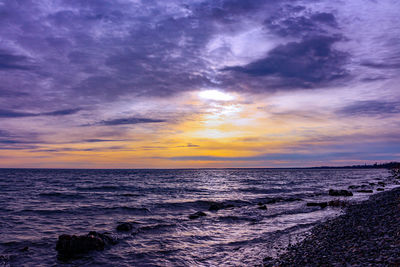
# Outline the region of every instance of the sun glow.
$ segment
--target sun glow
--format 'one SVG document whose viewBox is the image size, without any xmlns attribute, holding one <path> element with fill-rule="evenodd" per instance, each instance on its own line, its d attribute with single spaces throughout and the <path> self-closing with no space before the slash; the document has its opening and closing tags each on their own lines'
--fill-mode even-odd
<svg viewBox="0 0 400 267">
<path fill-rule="evenodd" d="M 223 92 L 218 90 L 205 90 L 198 93 L 199 97 L 204 99 L 218 101 L 230 101 L 234 99 L 235 97 L 232 95 L 228 93 Z"/>
</svg>

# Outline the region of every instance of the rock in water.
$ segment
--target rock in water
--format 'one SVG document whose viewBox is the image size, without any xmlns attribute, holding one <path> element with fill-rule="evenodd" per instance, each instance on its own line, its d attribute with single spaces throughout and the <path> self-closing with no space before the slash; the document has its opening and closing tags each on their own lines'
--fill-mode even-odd
<svg viewBox="0 0 400 267">
<path fill-rule="evenodd" d="M 305 205 L 310 206 L 318 206 L 322 208 L 326 208 L 328 205 L 328 203 L 326 202 L 319 202 L 321 203 L 315 202 L 309 202 Z"/>
<path fill-rule="evenodd" d="M 103 250 L 106 244 L 115 244 L 115 241 L 108 235 L 99 233 L 92 231 L 85 235 L 78 236 L 74 235 L 68 235 L 64 234 L 59 236 L 56 246 L 56 250 L 58 251 L 58 259 L 68 259 L 77 255 L 86 253 L 93 250 L 99 251 Z"/>
<path fill-rule="evenodd" d="M 207 214 L 201 211 L 197 212 L 193 214 L 189 215 L 189 219 L 196 219 L 200 217 L 207 216 Z"/>
<path fill-rule="evenodd" d="M 359 190 L 356 192 L 363 193 L 373 193 L 373 190 Z"/>
<path fill-rule="evenodd" d="M 332 196 L 353 196 L 353 193 L 347 190 L 340 190 L 330 189 L 329 191 L 329 195 Z"/>
<path fill-rule="evenodd" d="M 217 211 L 223 209 L 232 208 L 235 206 L 232 204 L 216 203 L 212 203 L 209 208 L 208 210 L 211 211 Z"/>
<path fill-rule="evenodd" d="M 258 209 L 263 210 L 267 210 L 267 206 L 266 205 L 262 205 L 258 207 Z"/>
<path fill-rule="evenodd" d="M 133 229 L 133 227 L 131 223 L 125 222 L 120 224 L 119 224 L 116 229 L 118 230 L 116 231 L 129 231 Z"/>
<path fill-rule="evenodd" d="M 335 199 L 337 200 L 333 200 L 328 202 L 328 206 L 333 207 L 343 207 L 341 208 L 348 206 L 349 203 L 345 201 L 339 200 L 341 199 Z"/>
</svg>

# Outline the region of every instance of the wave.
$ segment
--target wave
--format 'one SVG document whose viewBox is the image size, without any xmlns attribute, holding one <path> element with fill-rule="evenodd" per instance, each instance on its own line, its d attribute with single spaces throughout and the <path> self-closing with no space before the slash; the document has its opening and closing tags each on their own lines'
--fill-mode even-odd
<svg viewBox="0 0 400 267">
<path fill-rule="evenodd" d="M 43 197 L 52 198 L 59 198 L 76 199 L 82 199 L 86 198 L 86 197 L 80 194 L 76 193 L 58 192 L 45 192 L 43 193 L 39 193 L 39 196 Z"/>
</svg>

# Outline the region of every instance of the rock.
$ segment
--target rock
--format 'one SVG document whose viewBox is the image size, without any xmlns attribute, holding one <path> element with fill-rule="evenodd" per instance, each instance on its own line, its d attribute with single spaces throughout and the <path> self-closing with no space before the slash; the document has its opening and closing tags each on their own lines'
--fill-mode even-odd
<svg viewBox="0 0 400 267">
<path fill-rule="evenodd" d="M 93 250 L 100 251 L 104 249 L 105 245 L 109 244 L 113 244 L 117 243 L 108 235 L 92 231 L 85 235 L 78 236 L 74 235 L 68 235 L 64 234 L 59 236 L 56 246 L 56 250 L 58 251 L 58 257 L 61 259 L 68 259 L 77 256 L 77 255 L 86 253 Z"/>
<path fill-rule="evenodd" d="M 385 185 L 385 183 L 383 182 L 378 182 L 377 184 L 384 187 Z"/>
<path fill-rule="evenodd" d="M 357 190 L 357 192 L 362 193 L 373 193 L 373 190 Z"/>
<path fill-rule="evenodd" d="M 262 205 L 258 207 L 258 209 L 263 210 L 267 210 L 267 206 L 266 205 Z"/>
<path fill-rule="evenodd" d="M 348 202 L 344 201 L 337 199 L 339 200 L 333 200 L 328 202 L 328 206 L 333 207 L 344 207 L 348 205 Z"/>
<path fill-rule="evenodd" d="M 384 188 L 377 188 L 377 191 L 384 191 Z"/>
<path fill-rule="evenodd" d="M 319 202 L 321 203 L 315 202 L 309 202 L 305 205 L 310 206 L 318 206 L 322 208 L 326 208 L 328 205 L 328 203 L 326 202 Z"/>
<path fill-rule="evenodd" d="M 264 258 L 263 261 L 263 267 L 270 267 L 274 266 L 275 259 L 271 257 L 268 256 Z"/>
<path fill-rule="evenodd" d="M 329 195 L 332 196 L 353 196 L 353 193 L 347 190 L 340 190 L 330 189 L 329 191 Z"/>
<path fill-rule="evenodd" d="M 193 214 L 189 215 L 189 219 L 196 219 L 200 217 L 207 216 L 207 214 L 201 211 L 199 211 Z"/>
<path fill-rule="evenodd" d="M 209 208 L 208 210 L 211 211 L 217 211 L 223 209 L 232 208 L 235 206 L 231 204 L 217 203 L 212 203 Z"/>
<path fill-rule="evenodd" d="M 119 224 L 116 229 L 118 230 L 116 231 L 130 231 L 134 228 L 133 227 L 132 223 L 126 222 Z"/>
<path fill-rule="evenodd" d="M 23 247 L 25 248 L 20 249 L 20 252 L 26 252 L 30 249 L 29 248 L 28 246 Z"/>
</svg>

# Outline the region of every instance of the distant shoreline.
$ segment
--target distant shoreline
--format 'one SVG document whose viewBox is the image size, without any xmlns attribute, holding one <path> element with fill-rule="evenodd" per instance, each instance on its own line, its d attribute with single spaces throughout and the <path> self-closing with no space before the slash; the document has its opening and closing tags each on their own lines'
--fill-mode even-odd
<svg viewBox="0 0 400 267">
<path fill-rule="evenodd" d="M 391 169 L 400 166 L 400 162 L 389 162 L 391 163 L 374 164 L 366 165 L 368 164 L 360 165 L 336 166 L 326 166 L 304 167 L 234 167 L 236 168 L 230 167 L 226 167 L 206 168 L 208 167 L 200 168 L 26 168 L 0 167 L 0 170 L 5 170 L 9 169 L 16 170 L 72 170 L 195 170 L 199 169 L 204 170 L 211 169 L 209 170 L 216 169 L 269 169 L 273 170 L 278 169 L 284 170 L 287 169 Z"/>
</svg>

